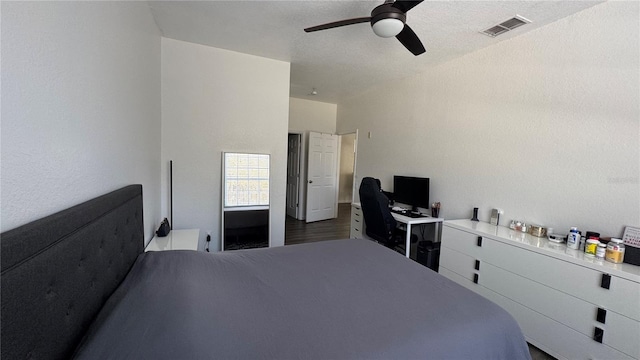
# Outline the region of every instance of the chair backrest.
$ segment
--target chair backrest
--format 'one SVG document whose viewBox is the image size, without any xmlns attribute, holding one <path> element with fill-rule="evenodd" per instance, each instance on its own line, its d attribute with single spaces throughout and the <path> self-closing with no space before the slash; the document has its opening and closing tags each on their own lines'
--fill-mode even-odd
<svg viewBox="0 0 640 360">
<path fill-rule="evenodd" d="M 364 219 L 366 227 L 366 235 L 375 240 L 387 244 L 391 243 L 393 239 L 394 230 L 396 226 L 396 222 L 388 208 L 389 204 L 389 200 L 383 193 L 380 188 L 380 184 L 379 180 L 369 177 L 365 177 L 362 181 L 359 190 L 360 200 Z"/>
</svg>

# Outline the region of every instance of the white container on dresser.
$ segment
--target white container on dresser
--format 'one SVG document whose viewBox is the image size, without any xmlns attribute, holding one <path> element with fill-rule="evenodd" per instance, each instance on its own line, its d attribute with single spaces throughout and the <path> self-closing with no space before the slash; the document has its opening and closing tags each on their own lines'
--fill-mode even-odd
<svg viewBox="0 0 640 360">
<path fill-rule="evenodd" d="M 444 221 L 440 258 L 440 273 L 500 305 L 514 316 L 529 342 L 555 357 L 571 359 L 640 359 L 640 267 L 628 264 L 615 264 L 584 255 L 582 251 L 569 249 L 563 244 L 558 244 L 504 227 L 466 220 Z"/>
<path fill-rule="evenodd" d="M 350 234 L 350 238 L 359 239 L 365 238 L 364 236 L 365 232 L 364 225 L 365 225 L 361 207 L 360 203 L 351 203 L 351 221 Z"/>
</svg>

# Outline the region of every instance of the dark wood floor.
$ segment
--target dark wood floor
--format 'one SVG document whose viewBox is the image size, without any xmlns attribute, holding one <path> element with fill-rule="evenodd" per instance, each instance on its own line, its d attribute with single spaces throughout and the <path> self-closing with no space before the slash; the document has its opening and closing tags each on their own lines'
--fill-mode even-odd
<svg viewBox="0 0 640 360">
<path fill-rule="evenodd" d="M 326 220 L 311 223 L 307 223 L 303 220 L 297 220 L 287 215 L 285 225 L 285 245 L 289 245 L 327 240 L 344 239 L 349 238 L 350 230 L 350 219 L 351 205 L 348 203 L 340 203 L 338 206 L 338 218 Z"/>
</svg>

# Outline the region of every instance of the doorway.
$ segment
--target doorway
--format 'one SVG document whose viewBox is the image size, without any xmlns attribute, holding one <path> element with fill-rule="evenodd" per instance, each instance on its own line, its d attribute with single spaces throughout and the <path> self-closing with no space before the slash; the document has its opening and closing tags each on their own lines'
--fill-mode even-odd
<svg viewBox="0 0 640 360">
<path fill-rule="evenodd" d="M 286 215 L 293 218 L 298 219 L 302 218 L 300 207 L 300 199 L 302 195 L 300 190 L 302 178 L 301 172 L 302 166 L 302 142 L 303 136 L 299 133 L 288 133 L 288 140 L 287 167 L 286 200 Z"/>
<path fill-rule="evenodd" d="M 338 211 L 334 219 L 311 223 L 305 222 L 307 171 L 306 154 L 305 150 L 306 144 L 305 134 L 294 132 L 288 134 L 289 138 L 287 170 L 287 211 L 285 235 L 285 245 L 311 241 L 316 241 L 348 237 L 350 222 L 350 209 L 357 187 L 355 180 L 357 157 L 357 129 L 355 132 L 340 134 L 338 144 L 338 166 L 337 173 L 338 188 L 336 199 Z"/>
<path fill-rule="evenodd" d="M 305 221 L 309 220 L 316 221 L 320 219 L 308 218 L 308 208 L 324 207 L 314 203 L 309 206 L 309 197 L 313 200 L 318 198 L 313 191 L 309 194 L 310 185 L 321 184 L 326 181 L 331 182 L 329 178 L 333 179 L 330 185 L 333 189 L 331 197 L 331 210 L 326 212 L 329 216 L 324 215 L 327 219 L 337 217 L 339 157 L 338 151 L 340 146 L 339 135 L 324 134 L 311 131 L 293 132 L 288 133 L 286 201 L 286 213 L 287 217 Z M 308 150 L 314 142 L 310 141 L 319 137 L 323 143 L 326 137 L 332 138 L 335 144 L 332 156 L 325 158 L 323 154 L 319 157 L 321 165 L 315 164 L 310 159 L 317 160 L 315 156 L 316 152 Z M 325 146 L 320 145 L 321 153 L 327 153 Z M 313 178 L 319 170 L 321 179 Z M 320 197 L 324 202 L 330 197 Z M 314 169 L 309 176 L 310 166 Z M 333 160 L 328 162 L 324 160 L 329 158 Z M 318 146 L 317 142 L 314 148 Z"/>
<path fill-rule="evenodd" d="M 306 172 L 307 176 L 306 191 L 307 195 L 305 216 L 306 222 L 313 222 L 331 219 L 337 216 L 338 191 L 339 151 L 340 136 L 333 134 L 309 131 L 307 166 Z"/>
<path fill-rule="evenodd" d="M 340 204 L 353 202 L 357 184 L 354 184 L 355 180 L 356 148 L 357 138 L 357 134 L 355 133 L 340 134 L 340 158 L 339 181 L 339 186 L 338 203 Z"/>
</svg>

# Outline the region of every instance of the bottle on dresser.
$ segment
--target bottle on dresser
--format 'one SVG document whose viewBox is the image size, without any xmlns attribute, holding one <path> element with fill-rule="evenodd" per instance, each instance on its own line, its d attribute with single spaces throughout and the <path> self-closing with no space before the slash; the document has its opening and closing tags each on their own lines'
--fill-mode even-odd
<svg viewBox="0 0 640 360">
<path fill-rule="evenodd" d="M 578 227 L 571 227 L 570 233 L 569 234 L 567 238 L 567 247 L 573 249 L 579 249 L 580 245 L 581 235 L 577 228 Z"/>
</svg>

